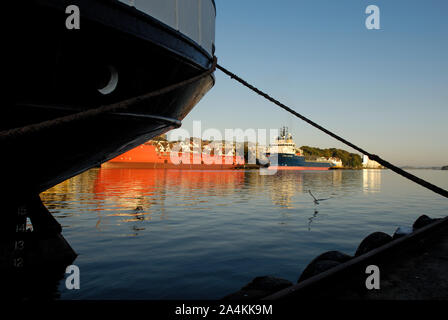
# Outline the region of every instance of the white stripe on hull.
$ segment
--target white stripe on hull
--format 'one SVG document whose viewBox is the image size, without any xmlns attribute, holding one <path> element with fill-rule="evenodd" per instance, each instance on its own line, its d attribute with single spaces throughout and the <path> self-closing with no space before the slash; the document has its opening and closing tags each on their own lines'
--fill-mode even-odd
<svg viewBox="0 0 448 320">
<path fill-rule="evenodd" d="M 134 7 L 139 10 L 166 24 L 174 29 L 179 31 L 194 41 L 207 51 L 211 55 L 213 55 L 212 50 L 215 38 L 215 9 L 212 0 L 119 0 L 119 1 Z"/>
</svg>

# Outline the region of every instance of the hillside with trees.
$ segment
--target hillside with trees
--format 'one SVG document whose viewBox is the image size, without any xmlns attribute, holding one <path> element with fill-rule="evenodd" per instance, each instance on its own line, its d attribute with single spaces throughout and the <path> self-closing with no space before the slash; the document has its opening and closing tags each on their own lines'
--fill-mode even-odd
<svg viewBox="0 0 448 320">
<path fill-rule="evenodd" d="M 325 149 L 315 148 L 317 147 L 302 146 L 301 148 L 306 160 L 315 160 L 319 157 L 323 157 L 327 158 L 332 157 L 340 158 L 344 167 L 353 168 L 362 168 L 362 159 L 359 154 L 351 153 L 347 151 L 341 149 L 333 148 Z"/>
</svg>

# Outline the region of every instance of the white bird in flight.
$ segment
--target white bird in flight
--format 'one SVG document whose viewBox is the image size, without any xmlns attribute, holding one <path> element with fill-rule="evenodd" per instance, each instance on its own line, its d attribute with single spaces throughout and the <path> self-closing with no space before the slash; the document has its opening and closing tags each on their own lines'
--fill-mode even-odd
<svg viewBox="0 0 448 320">
<path fill-rule="evenodd" d="M 316 199 L 314 196 L 311 192 L 311 190 L 309 190 L 309 194 L 313 197 L 314 201 L 315 204 L 318 205 L 320 200 L 321 201 L 322 201 L 330 199 L 331 198 L 320 199 Z"/>
</svg>

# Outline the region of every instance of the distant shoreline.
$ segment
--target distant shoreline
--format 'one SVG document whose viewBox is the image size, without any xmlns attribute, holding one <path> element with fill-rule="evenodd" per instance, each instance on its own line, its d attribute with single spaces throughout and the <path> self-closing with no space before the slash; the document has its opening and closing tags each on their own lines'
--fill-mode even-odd
<svg viewBox="0 0 448 320">
<path fill-rule="evenodd" d="M 448 168 L 447 166 L 429 167 L 416 167 L 408 166 L 399 167 L 402 169 L 407 170 L 405 169 L 420 170 L 448 170 Z"/>
</svg>

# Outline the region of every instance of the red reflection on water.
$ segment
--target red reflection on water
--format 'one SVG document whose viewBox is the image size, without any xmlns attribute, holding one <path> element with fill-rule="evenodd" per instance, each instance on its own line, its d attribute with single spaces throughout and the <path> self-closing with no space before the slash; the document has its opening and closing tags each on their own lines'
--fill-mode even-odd
<svg viewBox="0 0 448 320">
<path fill-rule="evenodd" d="M 106 213 L 103 217 L 119 217 L 123 219 L 118 222 L 135 222 L 147 220 L 152 220 L 153 206 L 156 205 L 160 214 L 160 219 L 165 219 L 165 200 L 172 197 L 181 197 L 181 200 L 176 204 L 181 205 L 207 202 L 207 196 L 220 196 L 231 193 L 239 192 L 244 182 L 244 172 L 237 170 L 202 171 L 185 170 L 151 169 L 107 168 L 100 168 L 94 182 L 93 189 L 94 197 L 98 202 L 98 207 L 94 210 Z M 102 222 L 99 216 L 97 229 Z"/>
<path fill-rule="evenodd" d="M 217 193 L 221 190 L 236 190 L 242 187 L 244 180 L 244 171 L 236 170 L 221 170 L 217 171 L 205 170 L 178 170 L 156 169 L 113 169 L 101 168 L 94 183 L 94 191 L 96 198 L 101 199 L 109 197 L 120 197 L 129 198 L 155 194 L 163 192 L 168 188 L 177 187 L 193 191 Z"/>
</svg>

